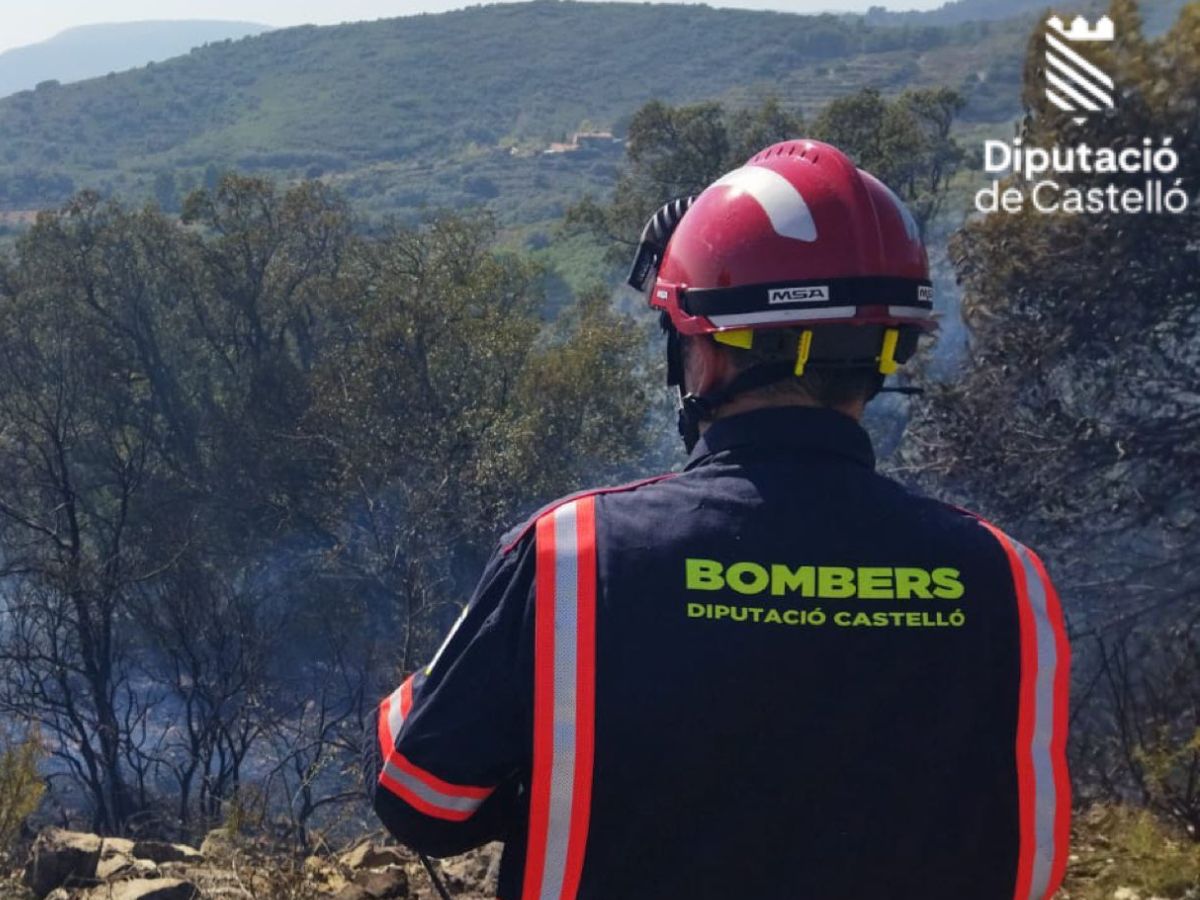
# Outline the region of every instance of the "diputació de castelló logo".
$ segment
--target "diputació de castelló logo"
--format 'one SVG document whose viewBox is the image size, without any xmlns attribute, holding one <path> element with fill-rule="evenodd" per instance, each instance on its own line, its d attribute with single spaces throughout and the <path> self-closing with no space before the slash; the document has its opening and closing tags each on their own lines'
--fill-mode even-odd
<svg viewBox="0 0 1200 900">
<path fill-rule="evenodd" d="M 1090 214 L 1183 214 L 1192 201 L 1181 179 L 1173 175 L 1181 163 L 1170 135 L 1163 135 L 1115 146 L 1095 146 L 1082 140 L 1072 145 L 1033 146 L 1017 135 L 1010 141 L 984 140 L 984 170 L 993 180 L 975 194 L 975 210 L 984 213 L 1017 213 L 1029 207 L 1041 213 Z M 1082 16 L 1075 16 L 1068 27 L 1058 14 L 1047 17 L 1042 37 L 1044 49 L 1044 92 L 1046 100 L 1079 127 L 1095 114 L 1120 115 L 1118 82 L 1094 59 L 1088 59 L 1088 47 L 1113 43 L 1117 37 L 1112 19 L 1102 15 L 1093 26 Z M 1102 176 L 1082 183 L 1078 176 Z M 1127 176 L 1143 176 L 1139 184 Z"/>
</svg>

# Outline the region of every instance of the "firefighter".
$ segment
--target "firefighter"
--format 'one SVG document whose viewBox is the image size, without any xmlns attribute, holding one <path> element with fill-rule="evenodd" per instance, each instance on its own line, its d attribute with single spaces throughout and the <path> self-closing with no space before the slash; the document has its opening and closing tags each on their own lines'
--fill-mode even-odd
<svg viewBox="0 0 1200 900">
<path fill-rule="evenodd" d="M 463 615 L 432 660 L 381 703 L 367 767 L 377 813 L 397 840 L 435 856 L 455 854 L 495 839 L 505 842 L 498 892 L 501 900 L 663 900 L 667 898 L 1006 900 L 1050 897 L 1062 879 L 1068 848 L 1070 793 L 1065 757 L 1069 653 L 1060 604 L 1043 565 L 1031 550 L 974 514 L 917 495 L 875 472 L 871 440 L 858 422 L 865 406 L 934 326 L 928 264 L 918 227 L 898 197 L 832 146 L 801 139 L 772 145 L 695 196 L 668 204 L 647 224 L 630 283 L 648 288 L 667 334 L 668 379 L 679 391 L 679 428 L 690 455 L 682 471 L 556 501 L 502 539 Z"/>
</svg>

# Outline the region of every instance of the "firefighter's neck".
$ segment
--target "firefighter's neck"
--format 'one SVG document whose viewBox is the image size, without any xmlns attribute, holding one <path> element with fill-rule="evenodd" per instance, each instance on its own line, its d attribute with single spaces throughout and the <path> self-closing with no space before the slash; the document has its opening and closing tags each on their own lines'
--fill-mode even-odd
<svg viewBox="0 0 1200 900">
<path fill-rule="evenodd" d="M 686 384 L 690 390 L 701 396 L 711 393 L 730 383 L 738 373 L 728 353 L 709 340 L 688 340 L 684 356 L 684 375 Z M 702 433 L 713 421 L 748 412 L 774 407 L 818 407 L 818 403 L 801 390 L 775 391 L 769 386 L 736 395 L 720 406 L 712 420 L 701 423 Z M 864 401 L 858 400 L 849 404 L 841 404 L 833 408 L 857 421 L 861 420 L 865 405 Z"/>
</svg>

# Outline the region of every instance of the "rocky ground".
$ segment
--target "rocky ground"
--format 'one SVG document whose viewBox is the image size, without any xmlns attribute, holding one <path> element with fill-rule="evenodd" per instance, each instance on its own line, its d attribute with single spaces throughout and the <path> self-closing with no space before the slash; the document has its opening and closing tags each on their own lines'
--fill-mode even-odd
<svg viewBox="0 0 1200 900">
<path fill-rule="evenodd" d="M 212 831 L 198 848 L 156 841 L 137 841 L 46 828 L 37 838 L 23 867 L 0 878 L 0 900 L 439 900 L 437 892 L 420 861 L 410 851 L 368 839 L 342 852 L 303 856 L 289 855 L 247 838 L 233 838 L 224 830 Z M 1067 882 L 1055 900 L 1200 900 L 1200 844 L 1178 833 L 1168 832 L 1144 812 L 1098 808 L 1076 816 Z M 434 864 L 454 900 L 493 900 L 501 845 L 492 845 L 470 854 Z"/>
<path fill-rule="evenodd" d="M 288 856 L 243 839 L 231 839 L 225 831 L 212 831 L 199 848 L 156 841 L 136 841 L 47 828 L 37 837 L 24 868 L 0 878 L 0 900 L 437 900 L 438 895 L 422 863 L 409 851 L 368 840 L 338 855 Z M 492 900 L 501 846 L 494 845 L 448 861 L 433 863 L 455 900 Z"/>
</svg>

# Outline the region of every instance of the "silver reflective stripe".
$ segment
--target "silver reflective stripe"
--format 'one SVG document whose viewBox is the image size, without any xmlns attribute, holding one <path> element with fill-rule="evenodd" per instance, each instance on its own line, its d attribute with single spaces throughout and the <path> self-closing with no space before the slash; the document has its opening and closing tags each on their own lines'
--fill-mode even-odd
<svg viewBox="0 0 1200 900">
<path fill-rule="evenodd" d="M 807 320 L 818 320 L 854 317 L 857 313 L 857 306 L 841 306 L 816 309 L 803 309 L 775 310 L 741 314 L 711 315 L 707 318 L 717 327 L 738 327 L 759 324 Z"/>
<path fill-rule="evenodd" d="M 933 314 L 932 310 L 919 307 L 901 306 L 889 306 L 888 311 L 889 315 L 897 317 L 918 318 L 930 318 Z"/>
<path fill-rule="evenodd" d="M 553 732 L 551 776 L 545 861 L 540 898 L 544 900 L 560 900 L 565 875 L 572 811 L 576 758 L 576 664 L 578 592 L 577 503 L 572 501 L 553 512 L 555 557 L 554 567 Z"/>
<path fill-rule="evenodd" d="M 388 724 L 393 744 L 397 741 L 404 718 L 401 707 L 402 702 L 401 700 L 403 685 L 391 695 L 389 702 L 388 719 Z"/>
<path fill-rule="evenodd" d="M 425 669 L 426 678 L 430 675 L 459 629 L 467 618 L 470 608 L 469 604 L 463 607 L 452 627 L 433 657 L 427 665 Z"/>
<path fill-rule="evenodd" d="M 473 812 L 483 803 L 482 799 L 453 796 L 440 792 L 398 767 L 393 762 L 389 761 L 384 764 L 384 771 L 388 777 L 400 784 L 426 802 L 439 808 L 451 811 L 467 813 Z"/>
<path fill-rule="evenodd" d="M 1023 566 L 1028 595 L 1034 618 L 1037 649 L 1037 663 L 1032 754 L 1035 785 L 1034 809 L 1035 851 L 1029 897 L 1033 900 L 1041 900 L 1048 892 L 1055 853 L 1056 788 L 1051 752 L 1051 746 L 1054 729 L 1055 701 L 1054 688 L 1058 662 L 1055 630 L 1050 620 L 1045 586 L 1025 546 L 1012 541 Z"/>
</svg>

